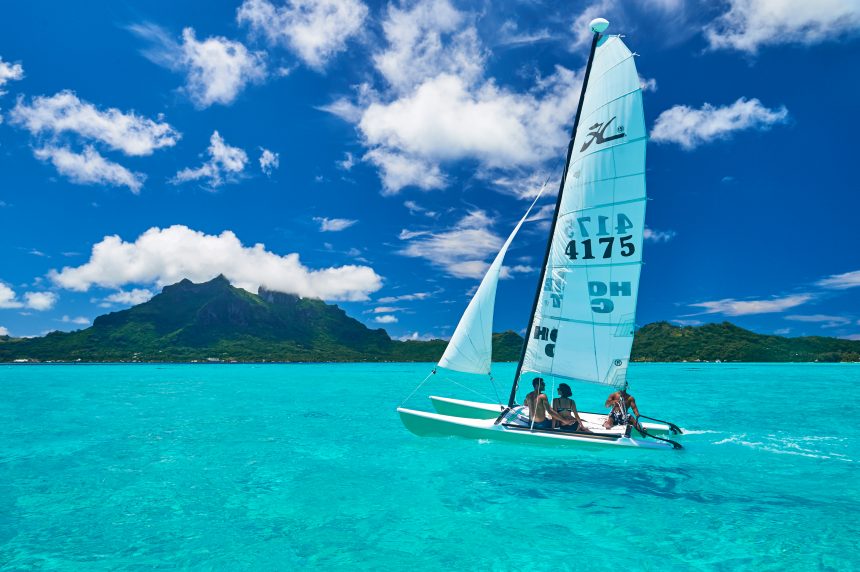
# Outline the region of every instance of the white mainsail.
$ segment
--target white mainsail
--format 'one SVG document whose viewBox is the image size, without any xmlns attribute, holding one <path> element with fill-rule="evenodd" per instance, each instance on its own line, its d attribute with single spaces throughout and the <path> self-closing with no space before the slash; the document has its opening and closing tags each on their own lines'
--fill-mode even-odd
<svg viewBox="0 0 860 572">
<path fill-rule="evenodd" d="M 533 372 L 553 377 L 623 386 L 632 345 L 640 273 L 646 197 L 645 186 L 646 133 L 641 90 L 633 55 L 618 36 L 605 36 L 598 42 L 584 99 L 544 277 L 523 360 L 522 372 Z"/>
<path fill-rule="evenodd" d="M 438 365 L 444 368 L 467 373 L 489 374 L 492 356 L 492 329 L 496 291 L 505 255 L 511 243 L 543 192 L 543 187 L 522 218 L 517 224 L 491 264 L 458 324 Z"/>
</svg>

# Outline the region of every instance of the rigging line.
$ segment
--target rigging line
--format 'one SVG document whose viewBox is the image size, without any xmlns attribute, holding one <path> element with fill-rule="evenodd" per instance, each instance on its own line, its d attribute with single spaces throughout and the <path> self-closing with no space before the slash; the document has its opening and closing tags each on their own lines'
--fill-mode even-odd
<svg viewBox="0 0 860 572">
<path fill-rule="evenodd" d="M 403 400 L 401 402 L 398 407 L 399 407 L 406 403 L 427 381 L 431 377 L 436 373 L 435 367 L 428 376 L 424 378 L 424 380 Z"/>
<path fill-rule="evenodd" d="M 501 398 L 498 392 L 498 388 L 497 388 L 493 377 L 491 373 L 492 372 L 488 373 L 488 374 L 491 384 L 491 385 L 496 396 L 496 398 L 499 404 L 501 404 L 502 403 Z"/>
<path fill-rule="evenodd" d="M 454 379 L 447 377 L 443 378 L 443 379 L 461 387 L 485 399 L 492 401 L 492 397 L 488 396 L 454 380 Z"/>
</svg>

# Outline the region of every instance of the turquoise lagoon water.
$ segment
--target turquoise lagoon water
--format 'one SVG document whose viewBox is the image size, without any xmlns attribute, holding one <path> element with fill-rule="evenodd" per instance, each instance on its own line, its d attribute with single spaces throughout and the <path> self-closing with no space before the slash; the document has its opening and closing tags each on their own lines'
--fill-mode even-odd
<svg viewBox="0 0 860 572">
<path fill-rule="evenodd" d="M 693 431 L 683 437 L 684 452 L 557 450 L 447 438 L 419 438 L 405 431 L 394 409 L 428 372 L 429 364 L 313 365 L 172 365 L 0 366 L 0 567 L 4 570 L 148 570 L 152 569 L 277 570 L 302 569 L 349 570 L 851 570 L 858 567 L 860 488 L 856 393 L 860 365 L 635 364 L 631 369 L 632 387 L 643 412 L 673 420 Z M 409 400 L 408 405 L 428 408 L 428 393 L 469 397 L 470 391 L 437 377 Z M 587 386 L 575 393 L 581 408 L 594 410 L 606 396 L 600 387 Z M 498 379 L 509 379 L 514 369 L 508 363 L 497 368 Z"/>
</svg>

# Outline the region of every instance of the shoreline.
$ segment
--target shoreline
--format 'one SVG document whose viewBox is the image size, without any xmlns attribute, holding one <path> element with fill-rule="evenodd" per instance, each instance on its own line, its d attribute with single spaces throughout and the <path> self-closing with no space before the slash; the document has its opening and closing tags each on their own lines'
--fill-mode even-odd
<svg viewBox="0 0 860 572">
<path fill-rule="evenodd" d="M 413 361 L 375 360 L 373 361 L 215 361 L 211 362 L 203 361 L 79 361 L 0 362 L 0 366 L 66 366 L 70 365 L 83 366 L 116 365 L 180 365 L 201 366 L 260 365 L 335 365 L 392 364 L 427 364 L 431 366 L 436 366 L 436 361 Z M 645 360 L 630 362 L 640 365 L 667 365 L 671 364 L 686 365 L 786 365 L 860 365 L 860 361 L 825 362 L 821 361 L 686 361 L 664 361 Z M 493 362 L 494 365 L 507 364 L 516 364 L 515 360 L 503 362 Z"/>
</svg>

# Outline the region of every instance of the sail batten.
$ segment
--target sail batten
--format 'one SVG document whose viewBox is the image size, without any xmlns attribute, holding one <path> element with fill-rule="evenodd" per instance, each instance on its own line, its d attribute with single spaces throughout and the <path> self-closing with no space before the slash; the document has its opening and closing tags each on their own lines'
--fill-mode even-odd
<svg viewBox="0 0 860 572">
<path fill-rule="evenodd" d="M 645 183 L 645 147 L 647 142 L 641 89 L 633 55 L 618 36 L 608 36 L 597 41 L 592 64 L 590 80 L 585 90 L 570 155 L 537 300 L 520 371 L 573 380 L 623 386 L 632 346 L 639 282 L 646 202 Z"/>
</svg>

